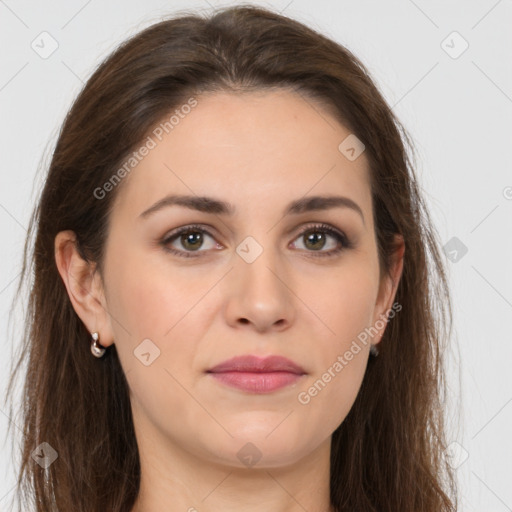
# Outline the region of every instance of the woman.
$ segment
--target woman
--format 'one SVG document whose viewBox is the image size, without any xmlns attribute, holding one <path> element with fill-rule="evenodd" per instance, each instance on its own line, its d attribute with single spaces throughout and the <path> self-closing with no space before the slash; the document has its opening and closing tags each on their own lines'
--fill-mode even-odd
<svg viewBox="0 0 512 512">
<path fill-rule="evenodd" d="M 41 197 L 31 219 L 30 233 L 35 232 L 35 247 L 25 246 L 24 281 L 34 272 L 24 344 L 18 365 L 28 358 L 22 414 L 25 430 L 18 484 L 21 498 L 37 510 L 154 512 L 163 510 L 370 511 L 455 511 L 455 481 L 444 455 L 446 445 L 441 404 L 443 377 L 442 353 L 451 319 L 448 289 L 437 240 L 406 151 L 407 136 L 362 65 L 347 49 L 293 20 L 259 7 L 239 6 L 221 10 L 206 18 L 188 13 L 153 25 L 127 41 L 100 65 L 74 103 L 62 128 Z"/>
</svg>

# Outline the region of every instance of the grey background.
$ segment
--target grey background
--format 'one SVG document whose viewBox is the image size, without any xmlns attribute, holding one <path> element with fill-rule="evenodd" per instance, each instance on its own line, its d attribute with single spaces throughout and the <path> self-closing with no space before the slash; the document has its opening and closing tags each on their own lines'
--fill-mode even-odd
<svg viewBox="0 0 512 512">
<path fill-rule="evenodd" d="M 512 0 L 458 1 L 393 0 L 389 1 L 278 0 L 270 2 L 252 2 L 273 8 L 299 20 L 347 46 L 366 64 L 377 84 L 415 141 L 419 158 L 418 174 L 442 242 L 447 245 L 448 267 L 453 296 L 455 329 L 449 359 L 449 393 L 447 403 L 451 446 L 449 454 L 461 485 L 461 511 L 512 511 L 512 378 L 510 369 L 512 346 L 509 330 L 512 318 L 512 174 L 511 170 L 512 100 Z M 21 253 L 29 215 L 40 185 L 36 170 L 50 155 L 62 121 L 73 99 L 99 62 L 130 35 L 172 13 L 185 8 L 206 10 L 236 2 L 198 1 L 55 1 L 50 4 L 27 1 L 0 0 L 0 139 L 2 147 L 0 201 L 1 270 L 0 275 L 0 345 L 3 355 L 0 367 L 0 391 L 5 391 L 10 361 L 22 320 L 19 312 L 13 322 L 15 337 L 7 327 L 8 313 L 21 265 Z M 0 407 L 0 432 L 3 444 L 0 449 L 0 511 L 9 510 L 15 477 L 11 437 L 4 438 L 10 417 Z M 59 43 L 55 53 L 44 59 L 30 46 L 40 44 L 43 30 Z"/>
</svg>

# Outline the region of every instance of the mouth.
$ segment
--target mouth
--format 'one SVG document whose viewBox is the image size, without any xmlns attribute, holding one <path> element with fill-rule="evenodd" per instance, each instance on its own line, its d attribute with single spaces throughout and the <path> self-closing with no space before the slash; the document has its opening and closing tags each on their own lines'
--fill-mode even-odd
<svg viewBox="0 0 512 512">
<path fill-rule="evenodd" d="M 302 367 L 289 359 L 279 356 L 271 356 L 264 358 L 250 355 L 248 356 L 238 356 L 222 363 L 208 370 L 207 374 L 211 375 L 215 380 L 227 386 L 248 392 L 257 393 L 270 393 L 280 389 L 297 383 L 306 373 Z"/>
</svg>

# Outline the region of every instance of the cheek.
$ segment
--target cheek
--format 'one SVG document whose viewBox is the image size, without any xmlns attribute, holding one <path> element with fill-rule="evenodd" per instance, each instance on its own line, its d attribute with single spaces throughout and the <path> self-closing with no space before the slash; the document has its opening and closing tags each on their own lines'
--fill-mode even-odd
<svg viewBox="0 0 512 512">
<path fill-rule="evenodd" d="M 378 289 L 378 276 L 372 267 L 361 262 L 356 265 L 347 265 L 334 272 L 314 280 L 310 279 L 305 280 L 302 296 L 307 297 L 305 303 L 315 314 L 323 326 L 322 334 L 318 333 L 318 338 L 323 339 L 326 344 L 324 352 L 331 357 L 333 353 L 343 349 L 366 328 L 370 325 L 373 316 Z"/>
<path fill-rule="evenodd" d="M 167 273 L 156 265 L 152 265 L 147 259 L 132 257 L 118 260 L 119 264 L 109 268 L 109 289 L 114 291 L 109 295 L 109 310 L 116 348 L 122 366 L 129 382 L 131 394 L 142 407 L 155 407 L 155 411 L 161 410 L 161 403 L 166 403 L 170 411 L 182 406 L 180 402 L 179 383 L 186 383 L 190 378 L 190 369 L 194 365 L 197 349 L 197 344 L 206 320 L 202 322 L 198 321 L 198 314 L 203 304 L 198 302 L 204 291 L 181 276 Z"/>
<path fill-rule="evenodd" d="M 365 343 L 365 331 L 371 324 L 378 286 L 376 282 L 377 276 L 370 266 L 348 266 L 326 280 L 317 280 L 315 287 L 308 284 L 304 292 L 309 299 L 307 304 L 320 320 L 320 328 L 315 335 L 315 363 L 314 372 L 297 393 L 297 399 L 299 410 L 307 411 L 306 416 L 311 419 L 312 425 L 320 416 L 325 419 L 325 429 L 334 430 L 344 419 L 349 412 L 358 394 L 366 369 L 368 359 L 369 337 Z M 324 281 L 324 287 L 317 286 Z"/>
<path fill-rule="evenodd" d="M 366 352 L 361 349 L 357 354 L 353 354 L 349 361 L 343 356 L 344 352 L 333 355 L 332 359 L 317 374 L 313 375 L 297 394 L 297 408 L 301 412 L 300 416 L 305 419 L 300 429 L 306 436 L 308 432 L 311 436 L 316 435 L 320 429 L 325 436 L 330 435 L 345 420 L 353 405 L 359 392 L 365 373 L 368 359 Z"/>
<path fill-rule="evenodd" d="M 179 328 L 181 320 L 186 318 L 187 312 L 193 308 L 204 291 L 204 283 L 192 281 L 177 269 L 171 272 L 168 266 L 162 266 L 163 259 L 158 254 L 153 258 L 143 253 L 132 252 L 125 257 L 116 259 L 119 263 L 111 265 L 109 272 L 109 287 L 116 292 L 109 299 L 109 305 L 112 314 L 126 330 L 116 327 L 122 338 L 127 336 L 126 331 L 130 332 L 131 343 L 135 343 L 139 340 L 153 337 L 164 345 L 173 332 Z"/>
<path fill-rule="evenodd" d="M 197 287 L 187 287 L 183 277 L 166 274 L 156 265 L 151 265 L 147 257 L 138 261 L 133 257 L 124 259 L 110 274 L 112 290 L 116 290 L 111 313 L 114 320 L 112 324 L 116 337 L 115 341 L 118 354 L 128 382 L 134 411 L 140 422 L 146 417 L 155 425 L 159 425 L 163 430 L 173 423 L 175 411 L 190 408 L 190 396 L 183 388 L 190 389 L 190 372 L 193 365 L 201 326 L 197 321 L 193 322 L 196 311 L 194 307 L 201 295 Z M 197 410 L 192 407 L 193 419 L 204 421 Z M 144 353 L 149 353 L 148 364 L 144 364 Z"/>
</svg>

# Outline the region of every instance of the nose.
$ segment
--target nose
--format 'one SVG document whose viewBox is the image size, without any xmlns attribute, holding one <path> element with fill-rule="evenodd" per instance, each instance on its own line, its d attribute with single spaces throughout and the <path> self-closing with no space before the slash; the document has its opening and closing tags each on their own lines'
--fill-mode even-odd
<svg viewBox="0 0 512 512">
<path fill-rule="evenodd" d="M 227 285 L 227 302 L 225 312 L 227 321 L 230 326 L 237 328 L 252 329 L 258 332 L 275 331 L 283 331 L 290 327 L 294 321 L 296 297 L 293 292 L 293 284 L 292 279 L 283 265 L 278 264 L 277 257 L 271 249 L 265 249 L 255 260 L 250 263 L 237 255 L 233 269 L 229 274 Z"/>
</svg>

